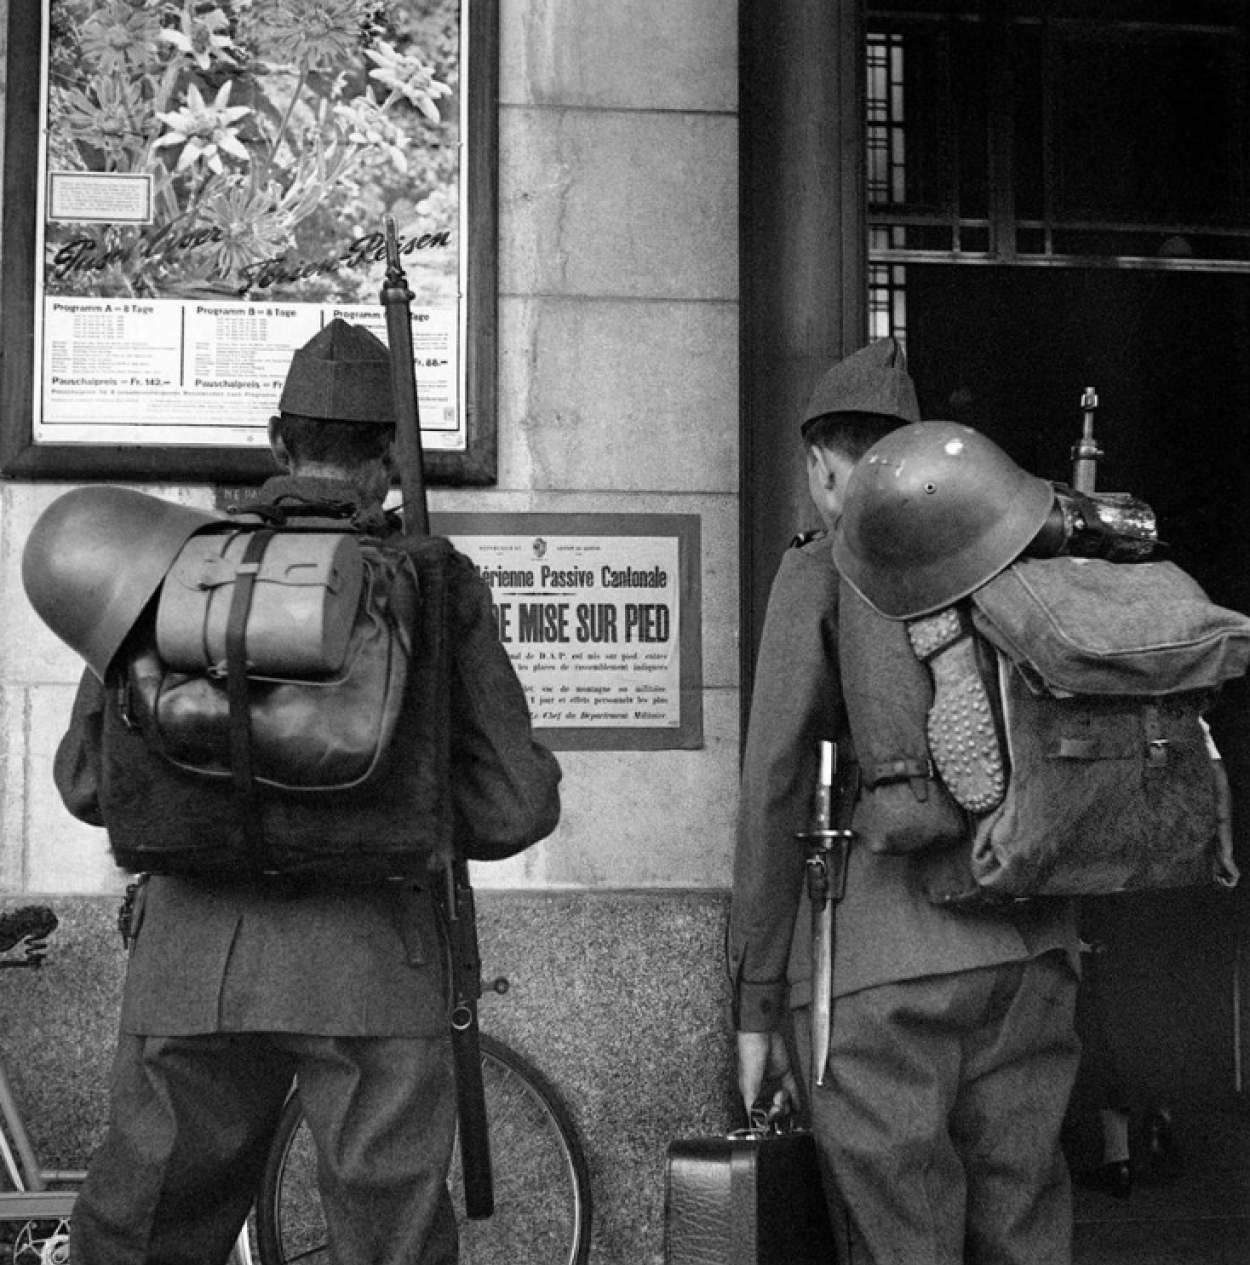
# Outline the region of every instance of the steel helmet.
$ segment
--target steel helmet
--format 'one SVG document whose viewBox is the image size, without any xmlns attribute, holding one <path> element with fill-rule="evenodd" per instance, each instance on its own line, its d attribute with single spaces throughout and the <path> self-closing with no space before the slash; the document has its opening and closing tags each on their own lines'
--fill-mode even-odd
<svg viewBox="0 0 1250 1265">
<path fill-rule="evenodd" d="M 157 589 L 186 540 L 206 525 L 221 521 L 219 516 L 114 485 L 73 489 L 55 500 L 38 518 L 22 552 L 22 582 L 32 606 L 54 633 L 81 656 L 95 675 L 103 680 L 112 659 Z"/>
<path fill-rule="evenodd" d="M 857 464 L 848 481 L 842 516 L 833 546 L 834 560 L 851 584 L 879 612 L 892 619 L 911 619 L 942 609 L 986 583 L 1024 551 L 1047 520 L 1054 501 L 1053 485 L 1024 471 L 996 444 L 970 427 L 947 421 L 930 421 L 903 427 L 880 439 Z"/>
</svg>

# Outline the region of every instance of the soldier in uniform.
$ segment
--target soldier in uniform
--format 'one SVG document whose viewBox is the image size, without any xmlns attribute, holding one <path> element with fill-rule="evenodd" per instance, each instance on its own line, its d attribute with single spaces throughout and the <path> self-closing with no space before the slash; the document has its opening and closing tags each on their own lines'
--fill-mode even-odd
<svg viewBox="0 0 1250 1265">
<path fill-rule="evenodd" d="M 282 1104 L 294 1079 L 317 1145 L 319 1182 L 335 1258 L 342 1265 L 440 1265 L 457 1260 L 456 1226 L 445 1183 L 457 1124 L 442 939 L 431 890 L 439 876 L 427 880 L 366 884 L 308 879 L 150 877 L 140 888 L 125 986 L 107 1135 L 92 1163 L 73 1218 L 73 1259 L 92 1265 L 209 1265 L 226 1259 L 249 1211 Z M 489 588 L 445 539 L 404 540 L 402 548 L 443 554 L 452 679 L 449 789 L 460 847 L 479 860 L 510 855 L 548 834 L 557 823 L 559 768 L 552 754 L 533 741 L 527 700 L 493 626 Z M 336 319 L 295 354 L 269 437 L 285 472 L 259 489 L 261 502 L 333 502 L 350 507 L 374 535 L 395 530 L 381 506 L 391 482 L 396 419 L 386 347 L 367 330 Z M 58 788 L 75 816 L 108 829 L 99 805 L 103 715 L 116 702 L 94 673 L 84 676 L 55 766 Z M 166 828 L 177 829 L 178 805 L 171 791 Z"/>
<path fill-rule="evenodd" d="M 929 900 L 958 849 L 883 856 L 872 850 L 860 798 L 844 898 L 838 910 L 832 1024 L 823 1086 L 810 1086 L 810 1108 L 841 1252 L 850 1265 L 1067 1265 L 1071 1250 L 1071 1196 L 1058 1135 L 1080 1055 L 1073 1028 L 1078 943 L 1068 903 L 1036 903 L 1011 913 L 955 913 Z M 809 1009 L 822 1003 L 812 992 L 809 934 L 803 913 L 805 853 L 795 834 L 808 828 L 821 740 L 836 741 L 841 761 L 854 757 L 840 664 L 839 605 L 856 596 L 841 584 L 827 533 L 788 549 L 772 588 L 759 654 L 743 769 L 728 946 L 742 1099 L 748 1111 L 778 1079 L 795 1092 L 783 1030 L 787 1003 L 792 1008 L 800 1052 L 807 1049 Z M 887 433 L 920 417 L 916 397 L 898 344 L 884 339 L 836 364 L 817 385 L 802 423 L 811 495 L 830 535 L 839 523 L 847 481 L 863 453 Z M 879 617 L 879 637 L 904 636 L 901 626 Z M 884 678 L 870 683 L 875 691 L 892 688 Z"/>
</svg>

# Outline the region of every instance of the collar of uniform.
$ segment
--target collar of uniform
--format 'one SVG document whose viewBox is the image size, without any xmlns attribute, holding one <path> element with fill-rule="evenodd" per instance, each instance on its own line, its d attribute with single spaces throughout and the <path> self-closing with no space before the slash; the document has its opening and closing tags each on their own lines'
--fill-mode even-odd
<svg viewBox="0 0 1250 1265">
<path fill-rule="evenodd" d="M 325 477 L 279 475 L 266 480 L 256 494 L 256 499 L 263 502 L 276 502 L 283 498 L 312 503 L 328 503 L 351 506 L 356 512 L 352 521 L 358 530 L 368 535 L 386 537 L 394 535 L 400 530 L 398 518 L 387 512 L 380 504 L 365 510 L 360 509 L 358 492 L 353 484 L 347 480 Z"/>
<path fill-rule="evenodd" d="M 266 480 L 257 493 L 258 499 L 265 501 L 274 501 L 286 497 L 311 502 L 346 503 L 357 507 L 359 503 L 359 495 L 354 485 L 348 480 L 325 477 L 279 475 Z"/>
</svg>

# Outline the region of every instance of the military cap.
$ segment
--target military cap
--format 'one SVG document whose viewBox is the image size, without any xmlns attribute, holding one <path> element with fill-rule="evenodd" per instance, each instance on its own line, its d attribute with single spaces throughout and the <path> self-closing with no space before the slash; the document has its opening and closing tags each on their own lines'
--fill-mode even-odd
<svg viewBox="0 0 1250 1265">
<path fill-rule="evenodd" d="M 810 398 L 802 419 L 803 425 L 817 417 L 832 413 L 864 413 L 885 415 L 913 423 L 920 421 L 920 411 L 914 385 L 907 371 L 905 353 L 895 338 L 889 337 L 872 343 L 835 364 L 818 382 Z"/>
<path fill-rule="evenodd" d="M 336 317 L 303 346 L 295 351 L 279 403 L 280 411 L 317 419 L 384 424 L 395 424 L 396 418 L 390 356 L 387 346 L 367 329 Z"/>
</svg>

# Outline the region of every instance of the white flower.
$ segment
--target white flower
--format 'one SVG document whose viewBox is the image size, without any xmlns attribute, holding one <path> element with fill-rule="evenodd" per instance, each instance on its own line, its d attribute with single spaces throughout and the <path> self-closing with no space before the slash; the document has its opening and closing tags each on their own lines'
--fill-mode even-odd
<svg viewBox="0 0 1250 1265">
<path fill-rule="evenodd" d="M 211 105 L 206 103 L 196 84 L 189 85 L 185 104 L 182 109 L 170 112 L 159 112 L 157 116 L 170 130 L 155 142 L 155 148 L 177 144 L 184 146 L 175 170 L 182 171 L 202 160 L 215 172 L 223 172 L 222 152 L 245 162 L 250 158 L 250 153 L 239 139 L 232 125 L 251 112 L 250 107 L 228 105 L 232 83 L 226 82 L 218 91 Z"/>
<path fill-rule="evenodd" d="M 434 123 L 441 119 L 435 100 L 450 94 L 450 86 L 433 78 L 433 68 L 417 56 L 401 53 L 386 41 L 378 40 L 377 51 L 366 50 L 367 57 L 375 63 L 375 68 L 369 72 L 369 77 L 377 80 L 394 93 L 404 97 Z"/>
</svg>

